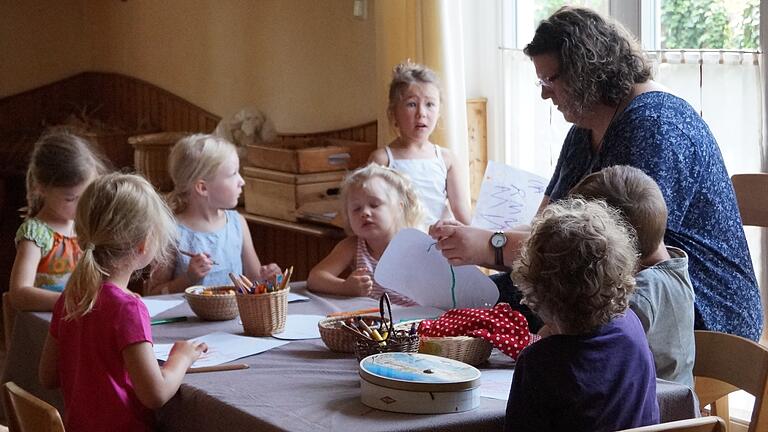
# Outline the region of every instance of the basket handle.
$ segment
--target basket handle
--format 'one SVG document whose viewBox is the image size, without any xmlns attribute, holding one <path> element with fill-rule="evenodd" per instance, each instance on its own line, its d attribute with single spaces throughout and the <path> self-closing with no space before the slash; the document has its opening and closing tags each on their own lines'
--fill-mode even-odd
<svg viewBox="0 0 768 432">
<path fill-rule="evenodd" d="M 394 329 L 393 325 L 393 321 L 391 307 L 391 303 L 388 295 L 385 291 L 380 298 L 380 302 L 379 310 L 382 324 L 387 326 L 387 337 L 383 340 L 388 341 Z M 389 325 L 386 324 L 385 315 L 385 310 L 384 308 L 386 302 L 386 307 L 389 317 Z"/>
</svg>

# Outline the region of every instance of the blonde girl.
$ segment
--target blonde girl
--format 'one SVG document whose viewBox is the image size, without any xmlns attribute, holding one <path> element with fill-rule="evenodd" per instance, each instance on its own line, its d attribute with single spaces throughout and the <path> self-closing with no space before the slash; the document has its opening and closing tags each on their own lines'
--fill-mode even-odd
<svg viewBox="0 0 768 432">
<path fill-rule="evenodd" d="M 202 134 L 195 134 L 182 139 L 173 146 L 169 162 L 169 170 L 175 189 L 168 196 L 169 203 L 177 218 L 178 243 L 177 251 L 167 265 L 158 265 L 151 274 L 149 285 L 149 294 L 180 292 L 192 285 L 230 285 L 229 273 L 244 274 L 251 280 L 271 279 L 282 271 L 275 263 L 262 266 L 255 250 L 249 229 L 244 217 L 234 210 L 245 183 L 239 173 L 239 159 L 235 146 L 223 138 Z"/>
<path fill-rule="evenodd" d="M 41 382 L 47 387 L 61 387 L 66 409 L 64 417 L 66 429 L 81 431 L 143 431 L 153 429 L 153 410 L 161 407 L 176 393 L 187 369 L 208 347 L 184 340 L 175 343 L 167 362 L 160 368 L 153 352 L 149 314 L 143 302 L 126 288 L 131 275 L 154 260 L 162 262 L 168 257 L 175 233 L 174 220 L 168 208 L 147 181 L 136 175 L 114 173 L 95 180 L 86 190 L 77 209 L 76 226 L 83 255 L 72 275 L 62 296 L 54 307 L 50 331 L 44 346 L 39 369 Z"/>
<path fill-rule="evenodd" d="M 11 301 L 15 308 L 23 310 L 50 311 L 61 293 L 81 254 L 77 241 L 74 221 L 76 206 L 81 195 L 93 178 L 107 170 L 102 158 L 95 153 L 84 139 L 62 130 L 43 135 L 36 143 L 32 152 L 26 178 L 27 196 L 27 214 L 15 237 L 16 253 L 9 284 Z"/>
<path fill-rule="evenodd" d="M 435 73 L 427 67 L 407 61 L 396 66 L 393 71 L 393 76 L 389 88 L 389 103 L 387 111 L 390 122 L 398 132 L 398 137 L 386 147 L 373 152 L 369 160 L 394 169 L 409 177 L 425 209 L 425 223 L 430 225 L 441 219 L 454 219 L 464 224 L 470 224 L 470 206 L 465 161 L 459 161 L 449 149 L 440 147 L 430 142 L 429 139 L 436 126 L 439 116 L 441 100 L 439 82 Z"/>
<path fill-rule="evenodd" d="M 309 274 L 308 287 L 312 291 L 345 296 L 366 296 L 378 299 L 383 292 L 388 292 L 392 301 L 397 304 L 406 305 L 416 305 L 412 300 L 394 291 L 380 286 L 372 279 L 377 263 L 390 241 L 401 228 L 418 226 L 422 217 L 422 210 L 420 202 L 407 178 L 392 169 L 375 164 L 371 164 L 353 172 L 346 177 L 341 186 L 341 198 L 348 229 L 353 234 L 340 242 L 329 255 L 314 267 Z"/>
</svg>

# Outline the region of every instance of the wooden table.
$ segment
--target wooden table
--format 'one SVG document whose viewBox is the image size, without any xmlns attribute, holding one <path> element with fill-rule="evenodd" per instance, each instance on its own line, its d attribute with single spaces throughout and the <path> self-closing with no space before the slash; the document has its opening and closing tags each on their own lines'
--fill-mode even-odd
<svg viewBox="0 0 768 432">
<path fill-rule="evenodd" d="M 360 387 L 356 361 L 352 354 L 340 354 L 329 351 L 320 339 L 295 341 L 263 353 L 237 360 L 250 365 L 250 369 L 187 375 L 178 393 L 158 413 L 163 431 L 212 431 L 231 432 L 241 430 L 280 431 L 354 431 L 366 432 L 407 430 L 412 431 L 497 431 L 502 428 L 506 405 L 504 400 L 482 398 L 478 409 L 461 413 L 433 415 L 398 414 L 376 410 L 363 405 L 360 400 Z M 19 313 L 3 381 L 11 380 L 62 410 L 62 401 L 58 392 L 41 389 L 37 381 L 37 365 L 50 318 L 50 313 Z M 217 322 L 198 321 L 185 303 L 157 317 L 190 315 L 190 321 L 153 326 L 153 338 L 159 343 L 201 336 L 217 330 L 241 334 L 242 328 L 237 319 Z M 663 422 L 695 416 L 697 404 L 691 390 L 687 386 L 659 381 L 657 387 Z M 294 289 L 312 298 L 310 302 L 296 302 L 289 305 L 288 314 L 318 314 L 376 306 L 377 302 L 371 299 L 319 296 Z M 440 311 L 432 308 L 404 308 L 395 306 L 392 312 L 397 321 L 438 315 Z M 490 360 L 480 368 L 512 368 L 514 364 L 510 358 L 495 351 Z"/>
</svg>

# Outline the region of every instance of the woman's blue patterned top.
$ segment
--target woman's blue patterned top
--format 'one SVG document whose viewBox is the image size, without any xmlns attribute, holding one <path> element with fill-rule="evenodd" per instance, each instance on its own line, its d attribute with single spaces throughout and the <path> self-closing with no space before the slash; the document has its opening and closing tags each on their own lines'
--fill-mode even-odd
<svg viewBox="0 0 768 432">
<path fill-rule="evenodd" d="M 562 199 L 585 175 L 613 165 L 629 165 L 643 170 L 657 182 L 665 198 L 669 213 L 665 242 L 688 252 L 690 276 L 696 293 L 695 309 L 695 328 L 732 333 L 757 341 L 762 331 L 762 310 L 759 292 L 732 185 L 717 144 L 707 125 L 689 104 L 680 98 L 664 92 L 648 92 L 635 97 L 622 113 L 618 115 L 607 131 L 600 151 L 596 154 L 591 150 L 589 130 L 572 126 L 564 142 L 554 174 L 545 193 L 553 200 Z"/>
</svg>

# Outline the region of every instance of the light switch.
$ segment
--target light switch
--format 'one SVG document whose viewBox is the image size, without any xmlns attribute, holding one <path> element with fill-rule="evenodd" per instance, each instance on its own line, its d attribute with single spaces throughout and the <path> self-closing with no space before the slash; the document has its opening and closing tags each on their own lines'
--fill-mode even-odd
<svg viewBox="0 0 768 432">
<path fill-rule="evenodd" d="M 353 16 L 358 19 L 363 20 L 367 19 L 367 0 L 353 0 Z"/>
</svg>

